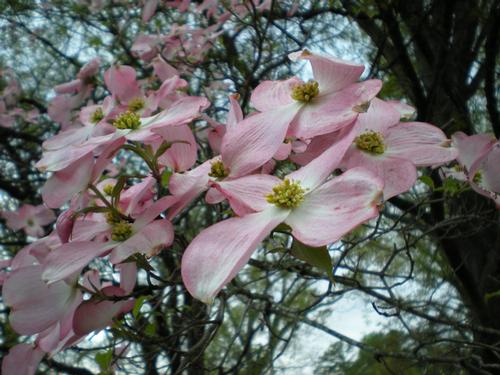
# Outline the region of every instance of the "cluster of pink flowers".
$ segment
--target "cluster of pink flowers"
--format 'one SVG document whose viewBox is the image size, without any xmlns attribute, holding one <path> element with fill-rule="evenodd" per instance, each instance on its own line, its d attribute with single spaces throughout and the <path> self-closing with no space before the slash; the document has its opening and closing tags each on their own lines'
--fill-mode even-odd
<svg viewBox="0 0 500 375">
<path fill-rule="evenodd" d="M 89 77 L 98 73 L 97 59 L 82 69 L 77 80 L 57 87 L 59 100 L 69 105 L 53 106 L 52 116 L 64 126 L 61 132 L 44 143 L 44 154 L 37 167 L 52 174 L 41 193 L 48 208 L 66 208 L 57 219 L 55 231 L 24 248 L 10 261 L 0 264 L 10 271 L 2 275 L 4 303 L 11 308 L 10 321 L 15 331 L 24 335 L 37 335 L 34 345 L 20 344 L 3 361 L 3 374 L 15 373 L 21 364 L 31 374 L 45 353 L 53 354 L 78 342 L 91 332 L 104 328 L 133 307 L 137 257 L 151 258 L 172 244 L 176 232 L 171 221 L 204 192 L 207 205 L 227 201 L 235 215 L 203 230 L 193 239 L 183 254 L 181 269 L 185 287 L 196 298 L 209 304 L 221 289 L 234 278 L 263 240 L 281 223 L 285 223 L 296 240 L 314 247 L 334 243 L 361 224 L 377 216 L 382 202 L 411 188 L 417 179 L 416 167 L 441 165 L 456 159 L 464 137 L 458 134 L 452 143 L 441 130 L 431 124 L 404 121 L 415 111 L 405 103 L 377 99 L 382 83 L 378 80 L 358 81 L 365 67 L 303 50 L 289 55 L 293 61 L 305 60 L 311 65 L 314 77 L 306 83 L 296 76 L 286 80 L 262 82 L 253 92 L 250 103 L 257 111 L 245 117 L 235 95 L 229 96 L 229 109 L 225 126 L 201 115 L 210 104 L 206 98 L 186 95 L 187 83 L 172 66 L 155 69 L 155 78 L 139 80 L 134 69 L 128 66 L 111 66 L 103 75 L 109 95 L 99 103 L 86 105 L 75 114 L 75 103 L 88 95 Z M 470 174 L 491 170 L 494 157 L 498 159 L 498 143 L 490 142 L 459 158 Z M 208 141 L 216 156 L 197 165 L 197 142 L 200 120 L 209 122 Z M 82 271 L 97 259 L 119 268 L 120 284 L 102 283 L 98 270 Z M 50 223 L 41 219 L 30 224 L 21 210 L 17 217 L 6 215 L 12 226 L 39 236 L 39 227 Z M 148 175 L 129 175 L 123 160 L 127 152 L 138 156 L 149 170 Z M 498 192 L 498 175 L 482 172 L 485 183 L 474 187 Z M 275 175 L 285 160 L 291 167 L 282 179 Z M 163 180 L 166 172 L 172 172 L 167 186 Z M 33 233 L 27 231 L 34 225 Z"/>
<path fill-rule="evenodd" d="M 27 110 L 19 106 L 19 98 L 21 94 L 21 88 L 11 71 L 7 70 L 0 70 L 0 127 L 11 128 L 15 125 L 17 119 L 22 119 L 27 122 L 35 122 L 39 114 L 39 112 L 35 109 L 31 109 Z"/>
<path fill-rule="evenodd" d="M 157 72 L 173 69 L 164 61 L 184 61 L 190 63 L 182 66 L 183 72 L 192 70 L 196 63 L 204 60 L 206 54 L 217 40 L 224 32 L 224 25 L 236 18 L 241 20 L 250 15 L 271 10 L 272 0 L 257 0 L 244 2 L 233 0 L 224 3 L 214 0 L 206 0 L 199 2 L 194 2 L 190 0 L 177 0 L 169 1 L 147 0 L 143 3 L 142 20 L 146 23 L 151 21 L 159 5 L 176 10 L 181 14 L 189 13 L 193 17 L 199 17 L 202 23 L 209 23 L 208 27 L 198 27 L 188 24 L 171 24 L 169 32 L 165 34 L 145 35 L 139 35 L 133 43 L 131 51 L 140 59 L 147 62 L 151 62 Z M 292 15 L 298 7 L 297 1 L 287 15 Z M 235 32 L 242 26 L 235 22 L 232 26 Z"/>
</svg>

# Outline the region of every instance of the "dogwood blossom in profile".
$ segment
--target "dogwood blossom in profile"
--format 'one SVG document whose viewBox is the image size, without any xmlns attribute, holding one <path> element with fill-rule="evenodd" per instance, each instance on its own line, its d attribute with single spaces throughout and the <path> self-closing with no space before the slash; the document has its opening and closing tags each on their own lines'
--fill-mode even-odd
<svg viewBox="0 0 500 375">
<path fill-rule="evenodd" d="M 453 144 L 458 148 L 458 155 L 457 160 L 460 166 L 457 171 L 463 174 L 465 179 L 476 192 L 494 200 L 498 208 L 500 208 L 500 141 L 496 140 L 493 136 L 486 134 L 480 134 L 468 136 L 462 132 L 457 132 L 452 135 Z"/>
</svg>

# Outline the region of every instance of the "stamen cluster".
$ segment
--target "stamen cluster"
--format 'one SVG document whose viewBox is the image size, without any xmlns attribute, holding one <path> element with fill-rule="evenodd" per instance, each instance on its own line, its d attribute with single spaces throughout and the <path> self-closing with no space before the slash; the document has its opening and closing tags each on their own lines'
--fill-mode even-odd
<svg viewBox="0 0 500 375">
<path fill-rule="evenodd" d="M 281 208 L 289 209 L 298 207 L 304 199 L 305 190 L 301 187 L 299 181 L 292 181 L 289 179 L 285 179 L 283 182 L 273 187 L 272 193 L 266 195 L 267 202 L 271 203 Z"/>
<path fill-rule="evenodd" d="M 309 82 L 297 85 L 292 89 L 291 97 L 295 100 L 300 102 L 307 103 L 311 101 L 314 98 L 319 95 L 319 85 L 317 81 L 311 80 Z"/>
<path fill-rule="evenodd" d="M 133 112 L 128 111 L 126 112 L 121 114 L 114 120 L 113 125 L 118 129 L 126 129 L 135 130 L 139 128 L 141 124 L 140 117 L 139 115 Z"/>
<path fill-rule="evenodd" d="M 104 118 L 104 114 L 101 108 L 97 108 L 91 116 L 91 117 L 90 121 L 95 124 L 102 120 Z"/>
<path fill-rule="evenodd" d="M 127 107 L 128 107 L 128 110 L 132 112 L 136 112 L 141 110 L 145 107 L 145 103 L 144 99 L 140 98 L 135 98 L 131 100 L 130 100 Z"/>
<path fill-rule="evenodd" d="M 472 179 L 473 182 L 477 184 L 480 184 L 482 180 L 482 175 L 481 171 L 477 171 L 474 175 Z"/>
<path fill-rule="evenodd" d="M 211 177 L 218 178 L 222 178 L 220 179 L 227 177 L 229 173 L 228 169 L 226 168 L 221 160 L 217 160 L 219 161 L 214 161 L 211 165 L 211 170 L 208 175 Z"/>
<path fill-rule="evenodd" d="M 111 237 L 113 241 L 124 241 L 128 239 L 132 234 L 132 228 L 131 224 L 125 221 L 120 221 L 114 224 L 113 223 Z"/>
<path fill-rule="evenodd" d="M 362 150 L 374 154 L 383 154 L 385 150 L 384 139 L 382 134 L 378 132 L 372 131 L 368 131 L 356 137 L 354 141 L 357 147 Z"/>
<path fill-rule="evenodd" d="M 111 196 L 114 188 L 115 187 L 111 184 L 106 184 L 103 189 L 103 191 L 107 196 Z"/>
</svg>

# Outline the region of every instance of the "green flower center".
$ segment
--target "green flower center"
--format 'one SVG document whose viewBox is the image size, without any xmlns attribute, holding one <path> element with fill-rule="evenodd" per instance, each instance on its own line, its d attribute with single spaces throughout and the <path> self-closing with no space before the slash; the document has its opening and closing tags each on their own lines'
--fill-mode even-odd
<svg viewBox="0 0 500 375">
<path fill-rule="evenodd" d="M 126 112 L 121 114 L 114 120 L 113 125 L 118 129 L 128 129 L 135 130 L 139 128 L 141 124 L 140 116 L 137 114 L 133 112 L 128 111 Z"/>
<path fill-rule="evenodd" d="M 296 85 L 292 90 L 291 97 L 295 100 L 303 103 L 307 103 L 311 101 L 315 97 L 319 95 L 319 86 L 318 82 L 312 80 L 306 83 Z"/>
<path fill-rule="evenodd" d="M 211 170 L 208 175 L 211 177 L 218 178 L 222 178 L 220 179 L 227 177 L 230 171 L 226 168 L 221 160 L 216 160 L 218 161 L 214 161 L 211 165 Z"/>
<path fill-rule="evenodd" d="M 90 121 L 95 124 L 102 120 L 104 118 L 104 114 L 102 109 L 101 108 L 97 108 L 91 116 Z"/>
<path fill-rule="evenodd" d="M 266 196 L 266 200 L 270 203 L 275 205 L 281 208 L 289 209 L 298 207 L 304 199 L 305 190 L 300 186 L 300 182 L 296 181 L 292 181 L 286 178 L 283 182 L 273 187 L 273 191 Z"/>
<path fill-rule="evenodd" d="M 144 99 L 140 98 L 135 98 L 131 100 L 130 100 L 128 104 L 128 110 L 132 112 L 136 112 L 139 111 L 145 107 L 145 103 Z"/>
<path fill-rule="evenodd" d="M 122 242 L 126 240 L 131 237 L 132 233 L 132 228 L 131 224 L 125 221 L 120 221 L 113 224 L 112 225 L 112 230 L 111 237 L 113 241 L 118 241 Z"/>
<path fill-rule="evenodd" d="M 110 211 L 111 212 L 107 212 L 105 216 L 106 218 L 106 222 L 112 226 L 113 226 L 121 221 L 119 216 Z"/>
<path fill-rule="evenodd" d="M 28 219 L 27 221 L 27 225 L 31 227 L 32 226 L 34 226 L 34 221 L 32 219 Z"/>
<path fill-rule="evenodd" d="M 472 181 L 477 184 L 480 184 L 482 180 L 482 175 L 481 171 L 477 171 L 474 175 Z"/>
<path fill-rule="evenodd" d="M 369 131 L 362 134 L 355 138 L 354 142 L 358 148 L 364 151 L 374 154 L 383 154 L 385 150 L 384 139 L 382 134 L 378 132 L 373 131 Z"/>
<path fill-rule="evenodd" d="M 108 184 L 104 186 L 103 191 L 107 196 L 111 196 L 113 191 L 114 187 L 112 184 Z"/>
</svg>

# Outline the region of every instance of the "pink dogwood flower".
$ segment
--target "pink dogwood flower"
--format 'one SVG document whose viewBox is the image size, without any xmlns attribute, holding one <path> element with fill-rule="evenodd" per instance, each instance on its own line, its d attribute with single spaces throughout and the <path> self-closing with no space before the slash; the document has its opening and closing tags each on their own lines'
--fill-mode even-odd
<svg viewBox="0 0 500 375">
<path fill-rule="evenodd" d="M 251 103 L 260 113 L 245 119 L 234 133 L 225 137 L 222 145 L 221 154 L 225 155 L 222 161 L 226 164 L 240 160 L 245 154 L 253 154 L 252 163 L 245 163 L 245 168 L 237 172 L 242 176 L 263 165 L 275 155 L 286 137 L 307 139 L 334 132 L 352 123 L 370 100 L 377 94 L 381 87 L 381 81 L 375 80 L 356 82 L 364 70 L 363 66 L 316 54 L 306 50 L 289 55 L 292 60 L 308 60 L 313 68 L 314 81 L 304 82 L 296 77 L 283 81 L 264 81 L 252 92 Z M 251 141 L 257 138 L 262 139 L 261 143 Z"/>
<path fill-rule="evenodd" d="M 243 204 L 257 212 L 240 217 L 227 219 L 203 230 L 190 244 L 183 255 L 181 270 L 184 283 L 189 292 L 197 299 L 210 303 L 221 288 L 229 282 L 248 261 L 260 242 L 279 224 L 283 222 L 292 227 L 292 235 L 303 243 L 313 246 L 319 246 L 333 243 L 360 224 L 378 215 L 377 207 L 384 183 L 370 172 L 362 168 L 352 169 L 337 177 L 324 182 L 340 161 L 353 136 L 351 131 L 348 135 L 341 137 L 337 143 L 308 165 L 288 175 L 283 181 L 276 177 L 265 175 L 251 175 L 223 183 L 219 188 L 235 204 Z"/>
<path fill-rule="evenodd" d="M 398 122 L 401 114 L 392 104 L 374 98 L 367 112 L 359 115 L 355 125 L 356 138 L 344 157 L 343 166 L 348 169 L 360 166 L 368 169 L 384 181 L 384 200 L 409 190 L 416 180 L 417 176 L 416 167 L 441 165 L 455 159 L 457 155 L 457 150 L 449 144 L 451 143 L 439 128 L 429 124 L 420 122 Z"/>
<path fill-rule="evenodd" d="M 80 194 L 86 191 L 89 185 L 98 179 L 115 154 L 125 142 L 124 138 L 119 137 L 115 139 L 100 145 L 101 153 L 95 160 L 94 155 L 95 147 L 84 148 L 85 152 L 75 151 L 75 155 L 71 155 L 72 148 L 69 148 L 68 160 L 64 160 L 57 156 L 55 162 L 50 166 L 55 172 L 47 181 L 42 189 L 42 197 L 46 205 L 52 208 L 56 208 L 60 207 L 75 196 Z"/>
<path fill-rule="evenodd" d="M 28 204 L 24 204 L 17 212 L 5 211 L 0 212 L 1 216 L 6 219 L 6 223 L 8 227 L 15 231 L 23 229 L 27 235 L 35 237 L 40 237 L 44 235 L 44 229 L 43 227 L 55 221 L 56 218 L 53 211 L 43 205 L 35 206 Z"/>
<path fill-rule="evenodd" d="M 30 335 L 39 333 L 52 326 L 58 322 L 65 319 L 71 311 L 71 307 L 81 299 L 81 295 L 74 285 L 62 280 L 49 285 L 42 281 L 42 265 L 32 265 L 13 270 L 3 285 L 2 294 L 4 302 L 11 309 L 9 321 L 14 330 L 19 333 L 25 335 Z"/>
<path fill-rule="evenodd" d="M 110 241 L 100 242 L 88 240 L 68 242 L 50 252 L 44 262 L 43 279 L 49 283 L 54 283 L 80 271 L 95 258 L 111 254 L 109 259 L 112 264 L 121 263 L 134 254 L 141 253 L 149 257 L 156 255 L 162 248 L 170 246 L 173 241 L 174 235 L 172 224 L 166 219 L 156 219 L 160 214 L 176 202 L 176 197 L 166 196 L 157 201 L 132 222 L 120 220 L 110 224 Z"/>
</svg>

